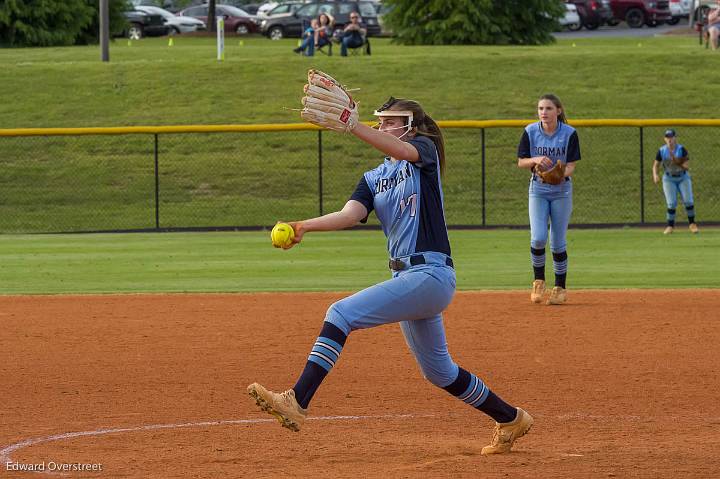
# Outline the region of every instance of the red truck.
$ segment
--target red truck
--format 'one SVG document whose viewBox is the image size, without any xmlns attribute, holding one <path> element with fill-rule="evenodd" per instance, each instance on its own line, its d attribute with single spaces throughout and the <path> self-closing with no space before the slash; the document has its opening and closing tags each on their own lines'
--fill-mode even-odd
<svg viewBox="0 0 720 479">
<path fill-rule="evenodd" d="M 669 6 L 669 0 L 610 0 L 610 7 L 614 16 L 612 23 L 617 24 L 624 20 L 630 28 L 639 28 L 646 24 L 649 27 L 654 27 L 667 22 L 672 19 L 672 15 Z"/>
</svg>

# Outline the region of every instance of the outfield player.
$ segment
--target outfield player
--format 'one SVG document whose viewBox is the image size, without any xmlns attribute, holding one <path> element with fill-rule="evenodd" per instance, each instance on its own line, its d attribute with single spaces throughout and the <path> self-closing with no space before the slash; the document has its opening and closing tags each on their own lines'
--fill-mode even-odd
<svg viewBox="0 0 720 479">
<path fill-rule="evenodd" d="M 698 227 L 695 221 L 695 213 L 691 179 L 688 165 L 689 157 L 687 149 L 682 145 L 677 143 L 675 130 L 669 128 L 664 135 L 665 144 L 658 150 L 653 167 L 653 180 L 656 185 L 659 181 L 659 165 L 663 165 L 664 173 L 662 179 L 663 189 L 667 206 L 667 225 L 663 234 L 669 234 L 673 232 L 675 224 L 675 218 L 677 203 L 677 195 L 680 194 L 687 213 L 689 228 L 692 233 L 698 233 Z"/>
<path fill-rule="evenodd" d="M 441 176 L 445 163 L 443 136 L 438 126 L 416 101 L 390 98 L 375 114 L 380 118 L 379 130 L 360 123 L 351 130 L 352 134 L 387 155 L 379 166 L 363 174 L 353 194 L 341 210 L 321 217 L 290 223 L 295 231 L 294 243 L 299 243 L 308 232 L 341 230 L 365 221 L 374 209 L 386 236 L 390 259 L 391 279 L 340 300 L 329 308 L 319 335 L 309 355 L 305 368 L 292 388 L 282 393 L 275 393 L 254 382 L 247 390 L 262 409 L 277 417 L 284 427 L 298 431 L 304 422 L 311 399 L 323 380 L 338 360 L 351 331 L 399 322 L 401 330 L 425 377 L 432 383 L 494 419 L 496 424 L 491 444 L 481 449 L 483 455 L 509 452 L 515 440 L 530 430 L 533 420 L 528 413 L 507 403 L 490 390 L 480 378 L 456 364 L 448 352 L 442 314 L 454 295 L 456 279 L 444 216 Z"/>
<path fill-rule="evenodd" d="M 572 177 L 577 161 L 581 158 L 578 136 L 574 128 L 567 125 L 564 108 L 559 98 L 551 93 L 541 96 L 536 107 L 539 121 L 526 126 L 518 147 L 518 167 L 532 170 L 529 188 L 529 213 L 531 236 L 531 260 L 534 273 L 531 296 L 531 302 L 540 303 L 544 300 L 545 288 L 545 251 L 548 238 L 548 221 L 550 224 L 550 245 L 552 253 L 555 276 L 555 284 L 545 304 L 556 305 L 565 303 L 567 298 L 566 281 L 568 260 L 566 236 L 572 209 Z M 558 184 L 545 183 L 538 173 L 552 169 L 558 162 L 562 162 L 564 174 Z"/>
</svg>

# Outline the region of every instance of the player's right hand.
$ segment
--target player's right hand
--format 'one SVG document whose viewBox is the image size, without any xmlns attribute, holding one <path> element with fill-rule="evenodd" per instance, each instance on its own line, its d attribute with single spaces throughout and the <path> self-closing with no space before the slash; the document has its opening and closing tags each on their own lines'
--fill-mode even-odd
<svg viewBox="0 0 720 479">
<path fill-rule="evenodd" d="M 283 249 L 289 249 L 301 242 L 303 235 L 305 231 L 300 220 L 296 222 L 287 222 L 292 227 L 294 232 L 294 236 L 291 244 Z"/>
<path fill-rule="evenodd" d="M 547 170 L 553 166 L 552 160 L 546 156 L 540 156 L 536 157 L 531 158 L 535 163 L 536 167 L 541 170 Z"/>
</svg>

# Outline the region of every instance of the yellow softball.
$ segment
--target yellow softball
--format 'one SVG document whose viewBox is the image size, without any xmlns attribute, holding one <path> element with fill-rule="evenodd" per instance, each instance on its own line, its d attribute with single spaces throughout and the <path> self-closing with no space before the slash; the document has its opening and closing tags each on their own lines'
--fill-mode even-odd
<svg viewBox="0 0 720 479">
<path fill-rule="evenodd" d="M 279 248 L 285 248 L 291 245 L 294 238 L 294 230 L 289 224 L 285 223 L 277 223 L 273 228 L 271 232 L 271 240 L 274 247 Z"/>
</svg>

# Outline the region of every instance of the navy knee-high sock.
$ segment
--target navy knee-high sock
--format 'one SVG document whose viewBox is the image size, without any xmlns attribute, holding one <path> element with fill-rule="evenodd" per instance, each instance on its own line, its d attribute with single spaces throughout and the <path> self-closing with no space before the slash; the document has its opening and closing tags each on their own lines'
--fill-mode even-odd
<svg viewBox="0 0 720 479">
<path fill-rule="evenodd" d="M 517 409 L 505 402 L 488 388 L 479 378 L 463 369 L 459 368 L 458 376 L 454 382 L 443 388 L 448 392 L 493 418 L 497 423 L 505 423 L 513 421 L 517 415 Z"/>
<path fill-rule="evenodd" d="M 531 258 L 534 274 L 534 280 L 545 280 L 545 249 L 536 249 L 531 246 Z"/>
<path fill-rule="evenodd" d="M 566 250 L 558 253 L 553 252 L 553 262 L 555 273 L 555 285 L 564 289 L 566 288 L 567 268 L 568 258 Z"/>
<path fill-rule="evenodd" d="M 318 337 L 310 353 L 305 367 L 297 382 L 293 388 L 297 401 L 302 408 L 307 408 L 313 396 L 326 376 L 335 364 L 338 359 L 347 338 L 343 331 L 333 324 L 329 322 L 325 321 Z"/>
<path fill-rule="evenodd" d="M 686 208 L 688 219 L 689 224 L 691 224 L 695 222 L 695 216 L 694 205 L 687 205 Z"/>
</svg>

